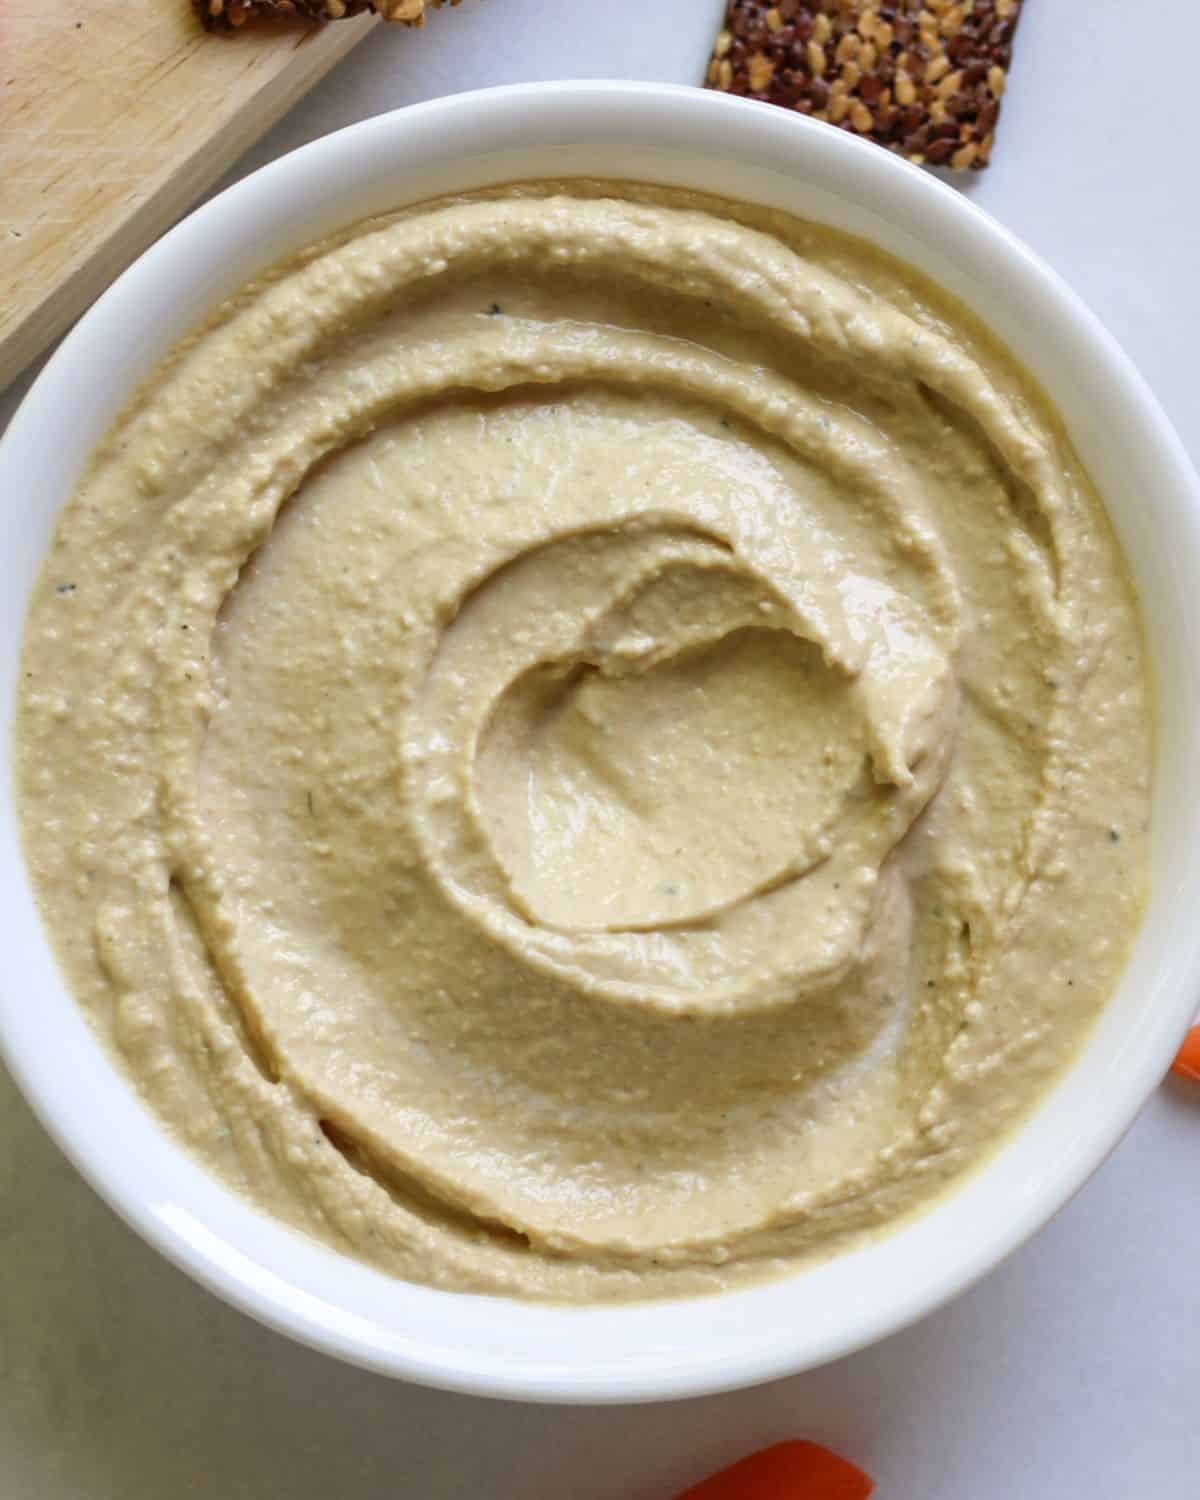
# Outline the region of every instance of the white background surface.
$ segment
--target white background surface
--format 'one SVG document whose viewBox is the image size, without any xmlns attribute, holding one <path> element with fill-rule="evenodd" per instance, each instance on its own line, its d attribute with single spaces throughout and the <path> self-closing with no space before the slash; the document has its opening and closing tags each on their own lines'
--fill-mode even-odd
<svg viewBox="0 0 1200 1500">
<path fill-rule="evenodd" d="M 605 1409 L 519 1407 L 423 1391 L 350 1370 L 286 1342 L 219 1304 L 137 1241 L 74 1175 L 0 1076 L 0 1498 L 9 1500 L 365 1500 L 394 1495 L 424 1500 L 658 1500 L 758 1445 L 787 1436 L 812 1436 L 856 1458 L 877 1477 L 879 1500 L 1189 1500 L 1200 1493 L 1200 1091 L 1173 1082 L 1162 1089 L 1111 1161 L 1057 1220 L 982 1285 L 915 1328 L 830 1368 L 747 1392 L 667 1406 Z M 1028 0 L 993 166 L 964 189 L 1045 256 L 1082 293 L 1138 362 L 1200 463 L 1200 174 L 1193 86 L 1195 0 Z M 238 174 L 315 136 L 386 108 L 490 83 L 582 76 L 697 81 L 719 21 L 720 0 L 466 0 L 458 11 L 434 16 L 422 34 L 379 30 L 245 160 Z M 0 401 L 2 425 L 25 381 Z"/>
</svg>

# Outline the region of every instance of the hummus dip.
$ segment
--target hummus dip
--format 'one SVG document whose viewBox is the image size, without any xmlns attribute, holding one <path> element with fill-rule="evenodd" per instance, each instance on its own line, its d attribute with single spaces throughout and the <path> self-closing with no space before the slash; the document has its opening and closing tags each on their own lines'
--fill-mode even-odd
<svg viewBox="0 0 1200 1500">
<path fill-rule="evenodd" d="M 69 984 L 152 1110 L 216 1174 L 270 1213 L 391 1273 L 442 1287 L 575 1300 L 706 1292 L 794 1268 L 924 1208 L 1009 1133 L 1071 1059 L 1118 978 L 1145 899 L 1152 712 L 1136 600 L 1101 506 L 1038 389 L 961 307 L 911 271 L 841 234 L 728 203 L 626 185 L 577 182 L 507 188 L 367 223 L 260 278 L 179 348 L 119 418 L 62 517 L 27 623 L 19 723 L 19 795 L 34 887 Z"/>
</svg>

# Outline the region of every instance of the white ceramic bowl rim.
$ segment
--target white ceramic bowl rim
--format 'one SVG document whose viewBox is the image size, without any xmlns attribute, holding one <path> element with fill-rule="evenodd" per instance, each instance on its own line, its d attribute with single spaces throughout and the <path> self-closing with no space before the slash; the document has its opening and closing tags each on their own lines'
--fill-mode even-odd
<svg viewBox="0 0 1200 1500">
<path fill-rule="evenodd" d="M 886 1239 L 785 1280 L 702 1301 L 561 1309 L 446 1293 L 391 1280 L 269 1220 L 211 1179 L 154 1124 L 98 1045 L 62 984 L 40 927 L 19 848 L 10 773 L 0 805 L 0 921 L 7 957 L 0 980 L 0 1043 L 13 1075 L 51 1134 L 98 1192 L 150 1243 L 226 1301 L 299 1340 L 374 1370 L 460 1391 L 536 1400 L 625 1401 L 670 1398 L 741 1386 L 815 1365 L 870 1343 L 945 1302 L 1005 1257 L 1069 1198 L 1114 1145 L 1165 1071 L 1200 987 L 1200 781 L 1195 711 L 1200 695 L 1200 489 L 1177 437 L 1124 354 L 1057 276 L 999 226 L 943 183 L 848 135 L 782 111 L 700 90 L 622 82 L 572 82 L 501 88 L 438 100 L 360 123 L 278 160 L 196 211 L 128 270 L 79 323 L 38 379 L 0 446 L 0 549 L 10 581 L 0 600 L 0 730 L 10 746 L 19 641 L 29 591 L 61 504 L 127 392 L 194 320 L 259 266 L 339 225 L 434 194 L 527 176 L 596 174 L 688 185 L 774 205 L 866 236 L 930 273 L 976 309 L 1054 395 L 1076 446 L 1104 492 L 1141 592 L 1161 693 L 1153 900 L 1125 978 L 1077 1064 L 1020 1132 L 954 1195 Z"/>
</svg>

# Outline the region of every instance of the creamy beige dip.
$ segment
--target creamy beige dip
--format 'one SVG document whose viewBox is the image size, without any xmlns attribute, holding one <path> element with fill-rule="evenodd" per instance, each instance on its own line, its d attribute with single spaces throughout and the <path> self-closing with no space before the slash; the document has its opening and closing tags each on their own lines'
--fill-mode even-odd
<svg viewBox="0 0 1200 1500">
<path fill-rule="evenodd" d="M 35 888 L 69 983 L 151 1107 L 185 1145 L 238 1190 L 280 1218 L 400 1276 L 448 1287 L 578 1300 L 701 1292 L 788 1269 L 925 1206 L 1011 1130 L 1070 1059 L 1117 980 L 1145 898 L 1151 719 L 1136 601 L 1101 506 L 1033 383 L 960 307 L 909 270 L 848 237 L 734 205 L 625 186 L 579 183 L 510 189 L 367 224 L 252 284 L 174 354 L 117 422 L 63 516 L 28 620 L 19 729 L 19 791 Z"/>
</svg>

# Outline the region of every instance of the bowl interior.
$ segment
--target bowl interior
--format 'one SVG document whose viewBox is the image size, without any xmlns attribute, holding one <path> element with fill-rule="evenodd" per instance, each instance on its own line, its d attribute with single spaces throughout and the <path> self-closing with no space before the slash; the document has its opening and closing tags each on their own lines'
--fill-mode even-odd
<svg viewBox="0 0 1200 1500">
<path fill-rule="evenodd" d="M 456 1389 L 530 1399 L 636 1401 L 723 1389 L 811 1366 L 861 1346 L 909 1322 L 979 1277 L 1057 1210 L 1113 1146 L 1165 1069 L 1200 988 L 1200 756 L 1196 749 L 1200 664 L 1200 490 L 1176 436 L 1115 344 L 1050 271 L 953 190 L 860 141 L 792 115 L 702 91 L 648 85 L 585 83 L 508 88 L 434 102 L 354 126 L 275 163 L 205 206 L 150 250 L 83 319 L 37 382 L 0 447 L 0 548 L 8 581 L 0 597 L 0 733 L 10 746 L 19 643 L 28 596 L 59 511 L 88 456 L 128 393 L 181 333 L 257 268 L 338 226 L 435 195 L 530 176 L 602 175 L 696 188 L 779 208 L 866 237 L 941 282 L 982 317 L 1049 391 L 1107 503 L 1139 589 L 1160 694 L 1152 903 L 1123 980 L 1075 1066 L 1019 1132 L 955 1194 L 889 1237 L 785 1280 L 703 1301 L 575 1308 L 548 1307 L 447 1293 L 398 1282 L 294 1234 L 228 1193 L 170 1142 L 107 1059 L 62 984 L 38 921 L 19 847 L 9 771 L 0 803 L 0 925 L 9 959 L 0 978 L 0 1041 L 15 1076 L 50 1131 L 98 1190 L 142 1234 L 211 1289 L 263 1321 L 311 1344 L 374 1369 Z"/>
</svg>

